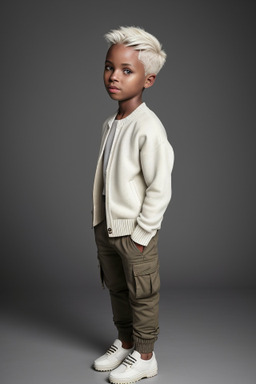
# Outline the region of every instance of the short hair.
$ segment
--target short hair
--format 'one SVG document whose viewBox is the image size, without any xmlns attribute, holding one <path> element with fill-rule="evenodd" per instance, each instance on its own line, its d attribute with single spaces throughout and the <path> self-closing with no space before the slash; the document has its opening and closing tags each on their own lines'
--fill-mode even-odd
<svg viewBox="0 0 256 384">
<path fill-rule="evenodd" d="M 158 40 L 151 34 L 147 32 L 143 29 L 138 27 L 123 27 L 123 26 L 118 29 L 112 30 L 108 33 L 104 35 L 106 40 L 110 46 L 117 44 L 123 44 L 128 47 L 133 47 L 135 51 L 139 51 L 138 59 L 143 63 L 145 70 L 145 75 L 152 74 L 150 73 L 158 74 L 165 62 L 167 57 L 166 53 L 162 50 L 162 46 Z"/>
</svg>

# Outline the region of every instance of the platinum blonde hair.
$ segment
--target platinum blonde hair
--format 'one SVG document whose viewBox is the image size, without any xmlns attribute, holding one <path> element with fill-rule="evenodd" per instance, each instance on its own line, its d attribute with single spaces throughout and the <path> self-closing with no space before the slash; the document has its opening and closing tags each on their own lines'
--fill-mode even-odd
<svg viewBox="0 0 256 384">
<path fill-rule="evenodd" d="M 123 44 L 128 47 L 133 47 L 134 50 L 139 51 L 138 59 L 143 63 L 145 70 L 145 75 L 152 74 L 158 74 L 165 62 L 167 57 L 166 53 L 162 50 L 162 46 L 158 40 L 151 34 L 147 32 L 141 28 L 135 27 L 121 27 L 118 29 L 112 30 L 108 33 L 104 35 L 106 40 L 110 46 L 117 44 Z"/>
</svg>

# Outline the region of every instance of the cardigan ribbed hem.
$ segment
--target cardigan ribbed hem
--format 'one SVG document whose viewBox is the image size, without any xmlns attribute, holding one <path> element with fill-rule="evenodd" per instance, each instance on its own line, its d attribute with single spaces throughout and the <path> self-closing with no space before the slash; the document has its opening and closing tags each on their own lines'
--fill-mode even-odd
<svg viewBox="0 0 256 384">
<path fill-rule="evenodd" d="M 150 241 L 155 235 L 157 231 L 158 230 L 153 230 L 150 232 L 148 232 L 143 229 L 138 225 L 136 219 L 114 219 L 116 220 L 112 220 L 111 228 L 108 229 L 109 236 L 112 237 L 118 237 L 130 235 L 133 241 L 144 246 L 147 246 Z"/>
<path fill-rule="evenodd" d="M 108 232 L 110 237 L 119 237 L 129 235 L 133 232 L 136 226 L 136 219 L 112 219 L 111 222 L 111 228 L 108 228 Z"/>
</svg>

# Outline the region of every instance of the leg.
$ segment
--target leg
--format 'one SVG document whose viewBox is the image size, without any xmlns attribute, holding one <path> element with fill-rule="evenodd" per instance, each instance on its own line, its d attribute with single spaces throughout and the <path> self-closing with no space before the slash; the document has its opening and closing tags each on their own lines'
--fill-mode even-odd
<svg viewBox="0 0 256 384">
<path fill-rule="evenodd" d="M 137 248 L 129 236 L 117 238 L 111 240 L 115 246 L 116 250 L 121 256 L 127 284 L 129 291 L 129 295 L 133 318 L 133 337 L 135 344 L 135 349 L 146 359 L 151 357 L 154 348 L 154 344 L 157 339 L 159 331 L 158 321 L 160 281 L 159 274 L 159 265 L 157 247 L 158 234 L 156 235 L 145 248 L 142 254 Z"/>
<path fill-rule="evenodd" d="M 95 228 L 95 238 L 98 250 L 98 257 L 104 281 L 110 293 L 114 324 L 115 324 L 118 330 L 118 337 L 123 343 L 123 348 L 131 348 L 132 340 L 132 311 L 129 299 L 129 293 L 124 272 L 121 258 L 111 244 L 107 232 L 106 223 L 105 220 Z"/>
</svg>

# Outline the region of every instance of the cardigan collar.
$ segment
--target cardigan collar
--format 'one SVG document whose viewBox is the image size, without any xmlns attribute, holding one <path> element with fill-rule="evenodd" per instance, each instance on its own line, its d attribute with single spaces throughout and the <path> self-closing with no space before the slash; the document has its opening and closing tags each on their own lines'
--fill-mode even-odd
<svg viewBox="0 0 256 384">
<path fill-rule="evenodd" d="M 121 123 L 122 122 L 123 124 L 129 121 L 131 121 L 137 117 L 141 112 L 147 108 L 146 103 L 144 102 L 141 104 L 132 112 L 126 117 L 120 120 L 116 120 Z M 111 127 L 113 122 L 115 119 L 117 112 L 113 115 L 112 115 L 108 121 L 108 124 L 109 128 Z"/>
</svg>

